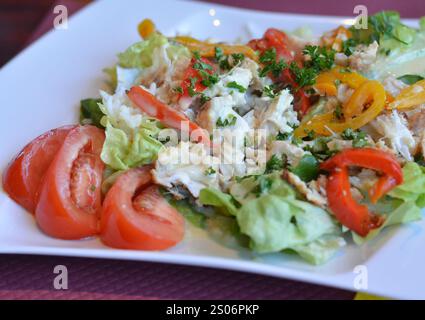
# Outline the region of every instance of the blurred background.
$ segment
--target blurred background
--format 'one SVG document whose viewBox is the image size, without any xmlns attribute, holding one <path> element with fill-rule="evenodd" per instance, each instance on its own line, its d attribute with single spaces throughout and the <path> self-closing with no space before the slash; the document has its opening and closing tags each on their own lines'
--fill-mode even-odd
<svg viewBox="0 0 425 320">
<path fill-rule="evenodd" d="M 91 1 L 87 0 L 0 0 L 0 41 L 1 45 L 0 56 L 0 67 L 8 61 L 15 55 L 33 41 L 49 30 L 52 25 L 53 17 L 53 6 L 60 4 L 66 5 L 70 15 L 83 7 Z M 342 0 L 338 1 L 332 0 L 238 0 L 211 0 L 206 2 L 229 5 L 246 8 L 269 11 L 310 14 L 333 15 L 352 16 L 354 6 L 361 4 L 367 6 L 370 14 L 380 10 L 398 10 L 403 18 L 418 18 L 425 15 L 425 0 Z M 151 0 L 140 0 L 145 2 L 149 5 L 154 5 L 155 2 Z"/>
</svg>

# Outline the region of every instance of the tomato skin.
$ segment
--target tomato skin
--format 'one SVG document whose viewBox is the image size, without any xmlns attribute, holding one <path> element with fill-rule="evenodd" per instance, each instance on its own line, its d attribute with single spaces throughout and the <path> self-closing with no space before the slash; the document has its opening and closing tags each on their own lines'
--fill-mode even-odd
<svg viewBox="0 0 425 320">
<path fill-rule="evenodd" d="M 51 236 L 63 239 L 77 239 L 92 236 L 98 233 L 98 218 L 101 207 L 101 185 L 104 165 L 100 158 L 100 155 L 105 137 L 104 131 L 93 126 L 78 126 L 70 131 L 47 171 L 42 182 L 35 213 L 37 223 L 43 232 Z M 85 191 L 90 197 L 83 197 L 78 205 L 74 198 Z M 72 179 L 79 179 L 80 184 L 73 183 Z M 85 165 L 81 163 L 81 159 L 85 160 Z M 92 209 L 87 209 L 85 205 Z"/>
<path fill-rule="evenodd" d="M 159 192 L 158 187 L 152 184 L 150 171 L 151 167 L 145 166 L 146 167 L 133 169 L 121 175 L 112 187 L 108 192 L 103 204 L 100 227 L 100 236 L 102 241 L 107 245 L 115 248 L 126 249 L 149 250 L 163 250 L 175 245 L 182 240 L 184 233 L 184 220 L 180 214 L 172 207 L 168 203 Z M 135 193 L 139 190 L 145 188 L 140 194 L 134 198 Z"/>
<path fill-rule="evenodd" d="M 66 137 L 70 130 L 76 126 L 64 126 L 59 128 L 51 130 L 41 135 L 25 146 L 9 165 L 3 175 L 3 188 L 13 200 L 30 212 L 34 213 L 36 203 L 37 193 L 43 176 Z"/>
<path fill-rule="evenodd" d="M 180 130 L 184 129 L 183 124 L 187 124 L 189 133 L 195 135 L 197 141 L 208 145 L 210 144 L 210 140 L 208 132 L 200 127 L 194 122 L 190 121 L 184 114 L 158 100 L 157 98 L 147 91 L 138 86 L 133 86 L 128 92 L 127 94 L 129 98 L 134 104 L 136 106 L 148 115 L 157 119 L 168 127 Z"/>
<path fill-rule="evenodd" d="M 182 83 L 183 95 L 182 93 L 180 97 L 190 97 L 189 90 L 190 85 L 191 87 L 190 79 L 192 78 L 196 78 L 197 80 L 194 85 L 194 91 L 198 93 L 203 92 L 206 88 L 206 87 L 202 82 L 202 77 L 199 72 L 199 71 L 194 68 L 194 66 L 197 61 L 197 60 L 193 58 L 189 66 L 185 72 L 184 77 L 184 81 L 183 79 Z M 200 58 L 200 62 L 201 62 L 210 66 L 211 66 L 212 70 L 204 70 L 209 74 L 213 74 L 213 70 L 216 68 L 214 66 L 208 59 L 204 58 Z"/>
</svg>

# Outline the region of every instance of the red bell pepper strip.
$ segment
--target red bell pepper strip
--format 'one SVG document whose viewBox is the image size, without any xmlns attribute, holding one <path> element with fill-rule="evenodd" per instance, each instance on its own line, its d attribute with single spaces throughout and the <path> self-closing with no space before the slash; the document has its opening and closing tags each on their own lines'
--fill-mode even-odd
<svg viewBox="0 0 425 320">
<path fill-rule="evenodd" d="M 187 117 L 176 110 L 158 100 L 157 98 L 147 91 L 138 86 L 134 86 L 126 93 L 132 102 L 146 114 L 157 119 L 165 125 L 165 126 L 179 130 L 183 129 L 182 123 L 187 123 L 189 132 L 190 133 L 195 131 L 198 136 L 197 142 L 209 144 L 210 140 L 206 130 L 203 129 L 195 123 L 190 121 Z"/>
<path fill-rule="evenodd" d="M 361 236 L 366 236 L 371 230 L 380 226 L 383 222 L 383 217 L 369 212 L 368 207 L 358 204 L 352 197 L 350 187 L 348 172 L 348 167 L 355 166 L 366 168 L 378 171 L 383 175 L 374 186 L 369 190 L 370 199 L 374 204 L 379 198 L 404 181 L 401 167 L 392 155 L 381 150 L 370 148 L 355 148 L 344 150 L 321 164 L 321 169 L 331 172 L 326 187 L 329 207 L 341 223 Z"/>
</svg>

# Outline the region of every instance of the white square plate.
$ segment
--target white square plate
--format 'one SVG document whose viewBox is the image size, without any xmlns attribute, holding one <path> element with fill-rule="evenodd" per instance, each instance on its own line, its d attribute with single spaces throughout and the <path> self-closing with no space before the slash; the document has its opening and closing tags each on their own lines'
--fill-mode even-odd
<svg viewBox="0 0 425 320">
<path fill-rule="evenodd" d="M 212 37 L 223 40 L 233 40 L 237 37 L 260 37 L 265 29 L 272 26 L 288 30 L 304 25 L 310 25 L 317 34 L 343 23 L 348 23 L 350 19 L 331 17 L 319 17 L 259 12 L 231 8 L 210 4 L 193 2 L 156 1 L 154 5 L 149 1 L 99 1 L 90 5 L 70 19 L 67 30 L 57 30 L 51 31 L 1 69 L 0 76 L 0 110 L 1 114 L 0 139 L 0 168 L 4 168 L 9 160 L 30 140 L 49 129 L 77 121 L 79 99 L 90 97 L 96 97 L 105 77 L 100 70 L 115 63 L 115 55 L 138 40 L 136 25 L 145 17 L 151 18 L 166 35 L 189 32 L 200 38 Z M 126 251 L 107 248 L 97 240 L 67 241 L 53 239 L 42 234 L 37 228 L 32 217 L 8 198 L 4 192 L 0 192 L 0 253 L 40 254 L 152 261 L 224 268 L 282 277 L 353 290 L 358 265 L 366 266 L 369 293 L 398 298 L 425 298 L 425 240 L 425 221 L 386 230 L 374 241 L 360 247 L 350 244 L 325 266 L 311 266 L 292 255 L 277 254 L 257 256 L 247 250 L 226 248 L 208 237 L 204 231 L 189 226 L 185 240 L 176 247 L 163 252 Z M 209 9 L 216 9 L 214 18 L 209 14 Z M 219 27 L 213 25 L 214 19 L 220 20 Z"/>
</svg>

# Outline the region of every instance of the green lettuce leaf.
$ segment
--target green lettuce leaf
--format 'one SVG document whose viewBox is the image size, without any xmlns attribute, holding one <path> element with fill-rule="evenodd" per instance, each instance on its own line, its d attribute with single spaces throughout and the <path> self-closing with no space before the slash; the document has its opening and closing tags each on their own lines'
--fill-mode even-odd
<svg viewBox="0 0 425 320">
<path fill-rule="evenodd" d="M 207 216 L 201 212 L 197 210 L 196 210 L 195 206 L 189 203 L 190 202 L 185 199 L 181 200 L 178 200 L 172 197 L 168 196 L 166 196 L 166 198 L 170 204 L 184 216 L 186 220 L 187 220 L 195 226 L 201 228 L 205 228 L 206 224 Z"/>
<path fill-rule="evenodd" d="M 318 264 L 323 263 L 331 257 L 339 248 L 345 244 L 344 240 L 339 236 L 340 232 L 337 226 L 329 214 L 324 210 L 307 202 L 297 199 L 297 195 L 293 188 L 281 178 L 279 171 L 268 175 L 258 176 L 252 176 L 241 179 L 230 186 L 230 195 L 217 190 L 208 188 L 202 190 L 199 200 L 202 204 L 217 207 L 221 210 L 225 209 L 235 216 L 241 233 L 249 237 L 251 249 L 259 253 L 269 253 L 290 250 L 297 252 L 300 256 L 311 263 Z"/>
<path fill-rule="evenodd" d="M 415 201 L 422 197 L 421 196 L 425 194 L 425 168 L 421 166 L 414 162 L 408 162 L 403 168 L 403 175 L 404 183 L 399 186 L 388 193 L 389 196 L 403 200 L 408 201 Z"/>
<path fill-rule="evenodd" d="M 386 53 L 392 50 L 405 47 L 411 44 L 415 39 L 417 32 L 416 30 L 405 25 L 401 22 L 399 13 L 395 11 L 382 11 L 374 15 L 368 17 L 368 29 L 358 29 L 354 27 L 350 29 L 352 32 L 354 41 L 358 43 L 370 44 L 375 41 L 379 42 L 381 52 Z"/>
<path fill-rule="evenodd" d="M 204 205 L 208 205 L 216 207 L 222 214 L 229 215 L 236 215 L 237 209 L 235 202 L 232 196 L 228 194 L 224 193 L 219 190 L 212 188 L 205 188 L 201 190 L 199 197 L 199 201 Z"/>
<path fill-rule="evenodd" d="M 291 169 L 292 172 L 298 176 L 305 182 L 308 182 L 317 178 L 319 173 L 319 163 L 317 159 L 312 155 L 306 154 L 308 155 L 304 155 L 297 166 Z"/>
<path fill-rule="evenodd" d="M 322 209 L 306 202 L 289 197 L 284 197 L 273 195 L 265 195 L 249 202 L 242 206 L 237 215 L 237 220 L 242 232 L 251 238 L 251 245 L 254 250 L 261 253 L 277 252 L 286 249 L 291 249 L 296 250 L 296 246 L 305 245 L 311 243 L 326 234 L 336 233 L 336 229 L 335 225 L 328 213 Z"/>
<path fill-rule="evenodd" d="M 151 128 L 142 125 L 140 130 L 135 133 L 133 137 L 132 137 L 121 129 L 115 128 L 108 122 L 106 126 L 106 137 L 101 156 L 103 162 L 115 170 L 126 170 L 132 167 L 143 165 L 153 162 L 156 157 L 158 152 L 164 145 L 152 136 L 156 134 Z"/>
<path fill-rule="evenodd" d="M 172 60 L 175 60 L 182 56 L 190 57 L 190 51 L 185 47 L 180 45 L 170 44 L 166 37 L 158 33 L 155 33 L 146 40 L 138 42 L 129 47 L 125 52 L 119 54 L 118 57 L 120 66 L 126 68 L 138 68 L 142 69 L 151 66 L 153 62 L 155 50 L 165 45 L 168 45 L 166 49 L 168 57 Z"/>
<path fill-rule="evenodd" d="M 102 101 L 101 99 L 95 99 L 89 98 L 87 99 L 81 100 L 80 105 L 80 123 L 85 124 L 91 124 L 96 126 L 100 128 L 104 128 L 101 123 L 101 120 L 104 115 L 99 106 L 99 103 L 103 102 Z"/>
<path fill-rule="evenodd" d="M 341 247 L 345 246 L 346 242 L 343 238 L 337 235 L 328 234 L 321 237 L 316 240 L 305 245 L 301 245 L 295 246 L 293 250 L 309 263 L 317 265 L 322 264 L 330 260 Z"/>
</svg>

